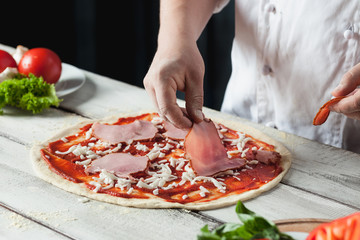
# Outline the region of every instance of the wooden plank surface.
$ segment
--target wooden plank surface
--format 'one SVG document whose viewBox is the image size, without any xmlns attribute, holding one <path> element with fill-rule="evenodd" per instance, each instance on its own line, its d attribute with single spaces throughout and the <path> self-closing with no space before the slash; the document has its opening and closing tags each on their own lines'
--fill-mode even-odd
<svg viewBox="0 0 360 240">
<path fill-rule="evenodd" d="M 66 236 L 61 234 L 38 223 L 4 207 L 0 207 L 0 233 L 1 239 L 11 239 L 15 240 L 32 239 L 51 239 L 58 240 L 71 239 Z"/>
<path fill-rule="evenodd" d="M 40 114 L 34 115 L 31 113 L 20 110 L 14 108 L 6 107 L 4 115 L 0 116 L 0 136 L 2 136 L 11 139 L 16 142 L 22 143 L 31 147 L 31 145 L 35 143 L 44 141 L 62 129 L 67 128 L 86 119 L 80 116 L 55 109 L 51 108 L 46 110 Z"/>
<path fill-rule="evenodd" d="M 117 236 L 122 236 L 126 239 L 148 239 L 147 235 L 153 239 L 166 239 L 166 236 L 172 236 L 172 239 L 191 239 L 203 225 L 208 224 L 214 227 L 214 223 L 187 213 L 185 211 L 171 210 L 159 210 L 127 208 L 99 202 L 97 201 L 91 201 L 84 203 L 79 202 L 80 197 L 70 193 L 63 191 L 43 181 L 36 177 L 0 164 L 0 174 L 6 178 L 5 183 L 0 185 L 0 191 L 8 193 L 1 196 L 1 204 L 10 205 L 14 211 L 21 213 L 30 219 L 34 219 L 46 226 L 75 239 L 112 239 Z M 138 231 L 140 225 L 143 231 Z"/>
<path fill-rule="evenodd" d="M 313 194 L 281 183 L 274 189 L 246 202 L 245 203 L 248 208 L 265 217 L 272 220 L 295 219 L 312 218 L 334 219 L 359 211 L 359 209 Z M 204 211 L 203 213 L 226 222 L 239 222 L 239 221 L 235 213 L 235 206 L 231 206 L 226 208 Z"/>
<path fill-rule="evenodd" d="M 77 91 L 71 94 L 66 96 L 61 104 L 61 107 L 69 111 L 74 112 L 80 115 L 95 119 L 124 112 L 136 112 L 144 109 L 151 110 L 155 110 L 151 101 L 151 100 L 143 88 L 136 87 L 128 84 L 89 72 L 85 71 L 84 72 L 86 76 L 86 81 L 83 87 Z"/>
<path fill-rule="evenodd" d="M 29 219 L 32 219 L 71 238 L 78 239 L 112 239 L 117 236 L 122 236 L 126 239 L 166 239 L 166 236 L 173 236 L 173 239 L 190 239 L 194 237 L 201 227 L 207 224 L 214 227 L 218 222 L 206 217 L 199 217 L 184 210 L 150 209 L 140 209 L 123 207 L 91 200 L 83 202 L 83 198 L 77 195 L 66 192 L 40 179 L 34 175 L 29 160 L 29 148 L 25 145 L 20 144 L 5 138 L 0 138 L 0 145 L 7 147 L 1 152 L 0 171 L 0 194 L 0 206 L 11 206 L 12 212 L 17 212 Z M 142 231 L 138 231 L 139 226 L 142 226 Z M 0 227 L 1 230 L 6 224 Z M 161 231 L 158 229 L 161 225 Z"/>
<path fill-rule="evenodd" d="M 34 174 L 29 158 L 29 150 L 32 145 L 45 140 L 53 135 L 58 131 L 87 119 L 99 119 L 124 112 L 134 112 L 144 110 L 154 111 L 153 105 L 144 89 L 136 87 L 85 71 L 86 82 L 81 89 L 65 97 L 59 109 L 52 108 L 36 115 L 12 108 L 5 108 L 7 114 L 0 116 L 0 186 L 0 235 L 16 239 L 25 236 L 54 239 L 110 239 L 121 236 L 125 239 L 170 239 L 194 239 L 202 225 L 209 224 L 211 228 L 226 221 L 237 222 L 234 206 L 215 210 L 197 212 L 169 209 L 139 209 L 123 207 L 91 200 L 83 202 L 81 197 L 59 189 L 41 180 Z M 295 218 L 321 218 L 334 219 L 360 210 L 360 158 L 357 154 L 321 144 L 209 109 L 205 109 L 205 114 L 242 122 L 260 130 L 284 144 L 293 154 L 293 165 L 289 172 L 278 186 L 254 199 L 245 202 L 249 208 L 272 220 Z M 16 223 L 27 227 L 15 228 Z M 19 237 L 13 237 L 15 232 Z M 0 43 L 0 48 L 5 48 Z"/>
</svg>

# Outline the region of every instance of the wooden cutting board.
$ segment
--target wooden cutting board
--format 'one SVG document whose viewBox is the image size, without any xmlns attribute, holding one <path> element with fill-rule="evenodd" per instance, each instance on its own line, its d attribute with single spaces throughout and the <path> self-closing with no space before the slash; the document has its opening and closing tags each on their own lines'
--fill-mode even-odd
<svg viewBox="0 0 360 240">
<path fill-rule="evenodd" d="M 293 219 L 279 220 L 275 221 L 275 223 L 278 227 L 280 231 L 285 232 L 291 232 L 289 231 L 298 232 L 310 232 L 315 228 L 321 224 L 326 223 L 332 221 L 328 219 L 326 219 L 325 219 L 303 218 L 305 219 Z"/>
</svg>

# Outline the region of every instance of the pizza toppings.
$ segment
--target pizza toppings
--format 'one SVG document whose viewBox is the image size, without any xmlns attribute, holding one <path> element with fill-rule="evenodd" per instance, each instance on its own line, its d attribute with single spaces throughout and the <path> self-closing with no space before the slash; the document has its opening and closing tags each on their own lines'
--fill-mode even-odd
<svg viewBox="0 0 360 240">
<path fill-rule="evenodd" d="M 48 148 L 42 150 L 42 156 L 54 171 L 67 179 L 77 183 L 84 182 L 88 188 L 97 193 L 102 193 L 125 198 L 150 198 L 155 196 L 171 202 L 187 203 L 191 202 L 208 201 L 219 198 L 226 194 L 235 194 L 257 188 L 271 180 L 282 171 L 272 146 L 257 140 L 243 133 L 232 130 L 220 124 L 214 125 L 213 121 L 207 121 L 200 124 L 195 124 L 185 140 L 181 138 L 187 131 L 178 129 L 168 124 L 156 114 L 145 114 L 136 117 L 122 118 L 112 124 L 104 124 L 96 123 L 86 125 L 73 135 L 63 137 L 57 141 L 49 143 Z"/>
<path fill-rule="evenodd" d="M 92 128 L 93 130 L 93 135 L 98 138 L 111 144 L 116 144 L 122 142 L 130 142 L 138 140 L 149 139 L 154 138 L 158 130 L 151 122 L 145 121 L 137 120 L 132 123 L 123 125 L 110 125 L 106 124 L 94 123 Z"/>
<path fill-rule="evenodd" d="M 129 177 L 131 174 L 143 171 L 147 168 L 148 162 L 148 158 L 145 156 L 134 156 L 130 154 L 124 153 L 112 153 L 107 155 L 106 155 L 93 161 L 90 167 L 86 169 L 86 173 L 92 173 L 99 172 L 104 169 L 109 172 L 113 172 L 116 176 L 121 177 Z"/>
<path fill-rule="evenodd" d="M 220 139 L 219 134 L 215 126 L 211 120 L 209 121 L 203 121 L 200 123 L 194 123 L 192 128 L 186 138 L 185 143 L 185 149 L 187 157 L 191 160 L 192 167 L 198 175 L 205 176 L 211 176 L 217 173 L 225 171 L 229 169 L 233 169 L 243 167 L 246 163 L 244 159 L 238 158 L 233 158 L 229 159 L 225 148 Z"/>
<path fill-rule="evenodd" d="M 186 135 L 188 134 L 189 130 L 180 129 L 174 126 L 174 125 L 167 121 L 164 121 L 164 127 L 166 131 L 163 135 L 170 138 L 175 139 L 181 140 L 185 139 Z"/>
<path fill-rule="evenodd" d="M 272 164 L 279 162 L 281 158 L 281 155 L 277 152 L 270 151 L 264 150 L 253 150 L 252 152 L 254 156 L 254 159 L 259 160 L 257 161 L 267 164 L 273 163 Z"/>
<path fill-rule="evenodd" d="M 99 175 L 99 177 L 93 177 L 93 181 L 90 181 L 89 184 L 94 187 L 93 191 L 95 192 L 99 192 L 101 190 L 105 190 L 110 189 L 114 187 L 118 188 L 122 190 L 126 190 L 129 195 L 133 190 L 131 184 L 135 183 L 134 179 L 119 178 L 112 173 L 102 169 Z"/>
</svg>

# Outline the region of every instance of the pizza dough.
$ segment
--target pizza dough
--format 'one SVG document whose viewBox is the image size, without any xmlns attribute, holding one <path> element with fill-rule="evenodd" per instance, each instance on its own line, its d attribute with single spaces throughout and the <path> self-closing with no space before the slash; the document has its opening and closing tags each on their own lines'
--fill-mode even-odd
<svg viewBox="0 0 360 240">
<path fill-rule="evenodd" d="M 133 113 L 131 114 L 124 114 L 117 116 L 113 116 L 107 119 L 96 121 L 87 121 L 63 130 L 51 138 L 44 142 L 33 146 L 31 150 L 31 159 L 35 170 L 39 177 L 48 182 L 64 190 L 83 196 L 100 201 L 116 204 L 123 206 L 143 208 L 181 208 L 195 210 L 203 210 L 219 208 L 234 204 L 240 200 L 242 201 L 253 198 L 264 192 L 269 190 L 277 185 L 284 176 L 290 167 L 291 163 L 291 154 L 283 145 L 258 130 L 255 129 L 236 121 L 231 121 L 215 117 L 209 117 L 215 122 L 220 123 L 229 128 L 234 130 L 243 132 L 258 140 L 275 146 L 275 151 L 281 154 L 281 161 L 280 165 L 283 170 L 279 175 L 259 188 L 250 190 L 239 194 L 232 194 L 213 200 L 205 202 L 191 202 L 183 204 L 175 202 L 170 202 L 153 195 L 146 199 L 136 198 L 127 198 L 117 197 L 106 194 L 95 192 L 86 187 L 84 183 L 77 183 L 67 180 L 50 169 L 48 164 L 42 157 L 41 150 L 47 147 L 49 143 L 70 135 L 76 134 L 80 128 L 88 124 L 96 122 L 111 123 L 116 122 L 116 119 L 133 116 L 137 116 L 142 113 Z"/>
</svg>

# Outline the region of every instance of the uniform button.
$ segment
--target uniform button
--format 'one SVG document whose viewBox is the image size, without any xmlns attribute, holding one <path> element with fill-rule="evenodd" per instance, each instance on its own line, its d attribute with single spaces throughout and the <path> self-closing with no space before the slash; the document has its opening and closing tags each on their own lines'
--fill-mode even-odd
<svg viewBox="0 0 360 240">
<path fill-rule="evenodd" d="M 268 65 L 264 65 L 262 69 L 262 73 L 263 75 L 267 75 L 271 73 L 272 71 L 271 67 Z"/>
<path fill-rule="evenodd" d="M 265 6 L 265 11 L 271 13 L 276 13 L 276 9 L 275 5 L 271 3 L 267 3 Z"/>
<path fill-rule="evenodd" d="M 268 121 L 265 125 L 268 127 L 274 128 L 277 129 L 275 122 L 271 121 L 269 123 Z"/>
<path fill-rule="evenodd" d="M 347 29 L 344 33 L 344 38 L 348 40 L 352 39 L 354 36 L 354 32 L 349 29 Z"/>
</svg>

